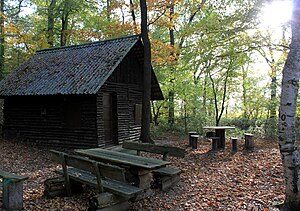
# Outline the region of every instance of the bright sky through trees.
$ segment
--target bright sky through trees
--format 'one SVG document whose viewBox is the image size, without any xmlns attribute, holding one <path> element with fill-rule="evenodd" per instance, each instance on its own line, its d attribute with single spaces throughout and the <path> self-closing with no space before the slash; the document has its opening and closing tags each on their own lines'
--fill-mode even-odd
<svg viewBox="0 0 300 211">
<path fill-rule="evenodd" d="M 292 1 L 290 0 L 284 0 L 282 1 L 272 1 L 269 3 L 265 4 L 265 6 L 262 11 L 261 18 L 262 23 L 261 23 L 263 27 L 267 27 L 273 29 L 279 28 L 280 27 L 284 24 L 290 21 L 292 12 Z"/>
<path fill-rule="evenodd" d="M 262 29 L 271 32 L 273 41 L 274 40 L 278 40 L 282 39 L 283 29 L 283 25 L 287 26 L 290 24 L 288 24 L 291 19 L 292 13 L 292 1 L 290 0 L 273 0 L 265 4 L 263 9 L 261 11 L 260 20 Z M 259 67 L 257 71 L 265 70 L 269 70 L 270 68 L 267 63 L 266 63 L 264 58 L 258 56 L 257 62 L 256 63 L 256 67 Z M 290 30 L 287 30 L 287 32 L 286 36 L 290 36 Z"/>
</svg>

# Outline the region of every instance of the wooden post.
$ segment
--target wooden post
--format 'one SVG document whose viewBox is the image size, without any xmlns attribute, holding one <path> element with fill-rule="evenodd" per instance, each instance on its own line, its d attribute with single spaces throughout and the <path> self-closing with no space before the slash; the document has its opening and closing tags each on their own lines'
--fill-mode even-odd
<svg viewBox="0 0 300 211">
<path fill-rule="evenodd" d="M 62 168 L 63 169 L 63 173 L 65 181 L 65 185 L 67 196 L 71 196 L 72 194 L 70 182 L 70 178 L 69 178 L 67 166 L 66 161 L 65 155 L 67 154 L 60 152 L 59 156 L 60 156 Z"/>
<path fill-rule="evenodd" d="M 218 151 L 218 145 L 220 138 L 218 137 L 211 137 L 212 141 L 212 151 Z"/>
<path fill-rule="evenodd" d="M 197 144 L 199 136 L 200 135 L 191 135 L 191 145 L 192 149 L 197 149 Z"/>
<path fill-rule="evenodd" d="M 188 146 L 192 146 L 191 143 L 191 136 L 193 135 L 197 135 L 197 132 L 193 131 L 192 131 L 190 132 L 189 133 L 189 141 Z"/>
<path fill-rule="evenodd" d="M 8 210 L 22 210 L 23 208 L 23 181 L 16 181 L 12 179 L 9 179 L 3 178 L 3 207 Z"/>
<path fill-rule="evenodd" d="M 249 133 L 245 133 L 245 149 L 248 150 L 253 150 L 254 148 L 254 135 Z"/>
<path fill-rule="evenodd" d="M 238 145 L 237 144 L 238 138 L 236 138 L 232 137 L 231 141 L 232 139 L 232 152 L 237 152 L 238 150 Z"/>
</svg>

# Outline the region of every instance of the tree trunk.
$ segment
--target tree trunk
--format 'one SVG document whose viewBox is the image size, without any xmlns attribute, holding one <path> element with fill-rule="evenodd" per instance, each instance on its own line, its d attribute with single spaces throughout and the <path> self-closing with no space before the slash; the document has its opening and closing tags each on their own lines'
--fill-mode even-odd
<svg viewBox="0 0 300 211">
<path fill-rule="evenodd" d="M 243 116 L 246 120 L 247 118 L 247 104 L 246 91 L 247 91 L 246 87 L 247 71 L 248 70 L 244 70 L 246 69 L 242 67 L 242 91 L 243 95 L 242 93 L 243 98 L 242 96 L 243 104 Z"/>
<path fill-rule="evenodd" d="M 168 122 L 170 126 L 173 126 L 174 124 L 174 92 L 172 89 L 170 92 L 169 90 L 168 99 Z"/>
<path fill-rule="evenodd" d="M 0 0 L 0 81 L 3 77 L 4 69 L 4 46 L 5 42 L 4 31 L 4 0 Z"/>
<path fill-rule="evenodd" d="M 107 0 L 106 4 L 107 2 L 107 21 L 110 22 L 111 18 L 110 19 L 111 13 L 111 0 Z"/>
<path fill-rule="evenodd" d="M 63 10 L 61 17 L 61 30 L 60 45 L 62 46 L 66 46 L 67 40 L 67 33 L 69 17 L 69 0 L 65 0 Z"/>
<path fill-rule="evenodd" d="M 272 75 L 271 82 L 271 101 L 270 105 L 271 103 L 270 114 L 270 118 L 275 118 L 277 116 L 276 113 L 276 109 L 277 105 L 276 100 L 277 84 L 277 79 L 275 74 L 273 77 Z M 276 68 L 275 66 L 274 68 Z"/>
<path fill-rule="evenodd" d="M 170 82 L 171 82 L 171 86 L 168 99 L 169 99 L 168 106 L 168 111 L 169 109 L 168 116 L 168 122 L 170 126 L 173 126 L 174 124 L 174 90 L 173 85 L 175 78 L 174 79 L 175 68 L 172 63 L 171 69 L 171 73 L 173 76 L 173 77 Z M 170 6 L 170 21 L 171 25 L 169 29 L 170 43 L 171 46 L 174 51 L 175 40 L 174 33 L 173 19 L 174 13 L 174 6 L 173 2 Z M 171 56 L 175 56 L 175 52 L 171 52 Z"/>
<path fill-rule="evenodd" d="M 268 130 L 267 134 L 271 137 L 274 137 L 274 134 L 276 134 L 277 122 L 277 117 L 276 113 L 277 107 L 276 97 L 277 87 L 277 82 L 276 75 L 273 75 L 271 78 L 271 89 L 270 106 L 269 119 L 267 128 Z M 272 67 L 276 69 L 278 67 Z M 276 70 L 275 71 L 276 73 Z"/>
<path fill-rule="evenodd" d="M 289 54 L 283 69 L 282 88 L 280 100 L 279 119 L 278 132 L 279 130 L 279 145 L 283 163 L 284 170 L 284 174 L 286 181 L 286 191 L 285 189 L 286 197 L 285 206 L 288 206 L 292 210 L 300 210 L 300 165 L 299 152 L 296 146 L 296 135 L 295 131 L 296 115 L 296 107 L 298 91 L 299 87 L 300 71 L 300 0 L 294 0 L 294 4 L 292 20 L 292 37 Z"/>
<path fill-rule="evenodd" d="M 150 41 L 148 36 L 147 21 L 147 7 L 146 0 L 140 0 L 141 14 L 141 26 L 142 38 L 144 45 L 144 58 L 143 85 L 143 97 L 142 102 L 143 100 L 142 113 L 142 123 L 141 134 L 140 138 L 142 142 L 152 142 L 150 136 L 150 118 L 151 112 L 150 108 L 151 86 L 151 46 Z"/>
<path fill-rule="evenodd" d="M 53 47 L 54 43 L 54 12 L 56 4 L 56 0 L 51 0 L 48 10 L 48 24 L 47 37 L 47 41 L 49 45 L 49 47 Z"/>
<path fill-rule="evenodd" d="M 138 32 L 136 21 L 136 17 L 134 7 L 133 0 L 130 0 L 130 7 L 131 15 L 133 20 L 134 30 L 135 33 L 139 33 Z"/>
<path fill-rule="evenodd" d="M 206 73 L 204 78 L 203 93 L 203 97 L 202 95 L 203 100 L 203 104 L 202 105 L 203 109 L 203 113 L 205 117 L 209 116 L 208 115 L 207 110 L 207 87 L 208 83 L 207 79 L 208 81 L 207 77 L 207 73 Z M 207 118 L 205 118 L 205 122 L 206 124 L 206 120 Z"/>
<path fill-rule="evenodd" d="M 227 86 L 229 74 L 229 72 L 231 68 L 231 61 L 226 73 L 226 75 L 224 81 L 224 86 L 222 96 L 221 109 L 219 109 L 218 105 L 217 92 L 218 92 L 216 87 L 214 86 L 216 85 L 213 79 L 211 74 L 209 72 L 210 81 L 211 79 L 213 93 L 214 97 L 215 115 L 215 123 L 217 127 L 220 123 L 221 118 L 225 109 L 225 104 L 227 92 Z"/>
</svg>

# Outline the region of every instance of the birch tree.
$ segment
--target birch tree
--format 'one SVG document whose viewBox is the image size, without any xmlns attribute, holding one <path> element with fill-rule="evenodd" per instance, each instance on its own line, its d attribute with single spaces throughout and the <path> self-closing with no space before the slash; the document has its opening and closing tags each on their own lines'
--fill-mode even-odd
<svg viewBox="0 0 300 211">
<path fill-rule="evenodd" d="M 299 86 L 300 70 L 300 0 L 293 0 L 294 5 L 292 19 L 292 38 L 289 53 L 283 69 L 282 88 L 280 102 L 278 132 L 279 130 L 279 145 L 284 168 L 284 175 L 286 182 L 286 191 L 285 189 L 286 197 L 285 206 L 290 210 L 300 210 L 300 165 L 299 152 L 296 146 L 296 135 L 295 131 L 296 115 L 296 105 Z"/>
</svg>

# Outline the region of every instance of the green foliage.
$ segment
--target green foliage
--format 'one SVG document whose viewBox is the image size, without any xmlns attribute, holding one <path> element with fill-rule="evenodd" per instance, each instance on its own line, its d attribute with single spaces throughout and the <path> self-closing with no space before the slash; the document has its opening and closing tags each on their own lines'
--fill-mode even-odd
<svg viewBox="0 0 300 211">
<path fill-rule="evenodd" d="M 175 137 L 179 138 L 187 136 L 184 130 L 180 124 L 174 124 L 171 128 L 167 121 L 167 119 L 163 119 L 158 126 L 155 126 L 153 123 L 151 126 L 151 136 L 154 140 L 157 139 L 161 139 L 169 137 Z"/>
<path fill-rule="evenodd" d="M 276 121 L 270 122 L 270 109 L 278 109 L 278 94 L 271 100 L 271 76 L 276 76 L 280 80 L 281 68 L 287 52 L 281 48 L 270 37 L 270 33 L 264 33 L 257 27 L 258 21 L 257 15 L 263 1 L 259 0 L 244 1 L 238 0 L 204 1 L 200 0 L 186 1 L 181 0 L 167 1 L 148 1 L 149 11 L 149 26 L 152 49 L 153 67 L 159 81 L 165 97 L 165 102 L 153 103 L 158 126 L 153 126 L 153 136 L 165 134 L 180 136 L 190 130 L 195 130 L 203 134 L 203 126 L 216 124 L 216 119 L 220 118 L 220 124 L 229 125 L 234 125 L 238 128 L 236 132 L 247 130 L 267 135 L 275 135 Z M 54 48 L 61 45 L 62 18 L 68 21 L 67 30 L 67 45 L 77 44 L 138 33 L 140 16 L 139 1 L 134 0 L 131 8 L 127 1 L 111 0 L 80 1 L 76 0 L 56 0 L 54 11 Z M 5 72 L 13 70 L 27 59 L 37 50 L 49 47 L 47 40 L 48 18 L 51 0 L 30 0 L 31 6 L 34 10 L 33 14 L 11 16 L 16 12 L 18 0 L 11 0 L 9 5 L 10 9 L 5 20 Z M 272 71 L 263 76 L 255 65 L 258 51 L 265 58 L 275 61 Z M 174 107 L 175 121 L 173 125 L 168 124 L 169 105 L 173 103 L 167 98 L 170 91 L 174 92 Z M 170 43 L 170 33 L 173 29 L 175 42 L 173 47 Z M 288 36 L 280 41 L 280 45 L 288 45 L 289 41 Z M 280 58 L 272 57 L 277 51 L 282 52 Z M 133 12 L 137 22 L 133 23 Z M 300 109 L 296 114 L 299 120 Z M 173 13 L 169 10 L 174 7 Z"/>
</svg>

